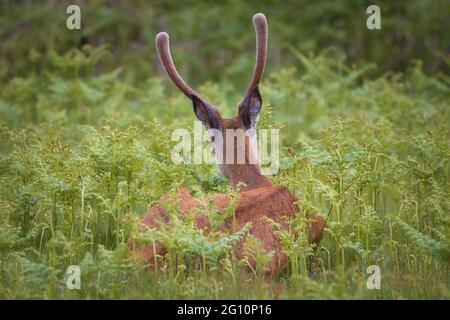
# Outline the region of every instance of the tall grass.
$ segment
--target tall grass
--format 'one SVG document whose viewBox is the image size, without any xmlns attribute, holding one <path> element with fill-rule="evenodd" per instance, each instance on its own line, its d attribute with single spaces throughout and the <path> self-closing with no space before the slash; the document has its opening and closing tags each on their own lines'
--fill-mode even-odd
<svg viewBox="0 0 450 320">
<path fill-rule="evenodd" d="M 143 232 L 137 221 L 165 193 L 184 185 L 200 196 L 221 192 L 236 196 L 214 165 L 174 165 L 171 160 L 171 130 L 180 127 L 192 128 L 192 108 L 181 94 L 168 94 L 160 78 L 151 78 L 137 85 L 127 80 L 126 72 L 118 69 L 99 74 L 94 71 L 98 61 L 109 55 L 108 49 L 87 47 L 60 55 L 55 53 L 50 56 L 51 67 L 41 75 L 31 71 L 26 77 L 15 77 L 0 84 L 0 299 L 29 298 L 98 299 L 121 298 L 259 298 L 318 299 L 353 298 L 362 299 L 449 298 L 450 219 L 449 76 L 445 74 L 425 75 L 420 62 L 403 73 L 390 73 L 374 78 L 367 75 L 374 66 L 348 67 L 343 57 L 333 51 L 305 56 L 291 48 L 298 61 L 298 68 L 284 69 L 268 75 L 261 87 L 264 103 L 260 127 L 282 126 L 283 147 L 280 173 L 270 178 L 276 183 L 288 186 L 299 198 L 302 214 L 290 222 L 290 231 L 278 230 L 290 262 L 287 270 L 277 279 L 268 282 L 263 276 L 265 262 L 270 258 L 255 239 L 244 248 L 256 258 L 256 269 L 248 271 L 248 262 L 236 260 L 232 247 L 246 232 L 240 231 L 230 235 L 214 232 L 205 237 L 189 219 L 181 219 L 175 205 L 166 204 L 173 220 L 164 230 Z M 125 244 L 131 235 L 150 246 L 158 239 L 169 248 L 161 268 L 148 270 Z M 226 113 L 231 114 L 241 92 L 230 85 L 206 83 L 199 90 Z M 310 246 L 303 235 L 307 222 L 304 213 L 316 211 L 329 218 L 323 239 L 318 247 Z M 76 264 L 82 269 L 81 290 L 68 290 L 65 284 L 67 266 Z M 368 290 L 366 268 L 374 263 L 382 269 L 381 290 Z M 223 222 L 221 214 L 211 209 L 208 215 L 217 227 Z"/>
</svg>

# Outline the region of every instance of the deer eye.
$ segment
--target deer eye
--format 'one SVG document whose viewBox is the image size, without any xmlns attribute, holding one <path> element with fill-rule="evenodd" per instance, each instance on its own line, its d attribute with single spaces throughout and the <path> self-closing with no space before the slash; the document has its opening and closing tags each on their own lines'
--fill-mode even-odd
<svg viewBox="0 0 450 320">
<path fill-rule="evenodd" d="M 211 136 L 210 140 L 211 138 L 211 142 L 215 142 L 215 136 Z"/>
</svg>

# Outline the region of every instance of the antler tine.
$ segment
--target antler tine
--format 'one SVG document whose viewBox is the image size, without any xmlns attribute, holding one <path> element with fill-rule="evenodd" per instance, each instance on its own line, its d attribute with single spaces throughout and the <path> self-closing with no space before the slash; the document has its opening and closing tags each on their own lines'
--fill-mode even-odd
<svg viewBox="0 0 450 320">
<path fill-rule="evenodd" d="M 159 58 L 168 76 L 174 83 L 188 98 L 192 100 L 192 96 L 194 95 L 200 99 L 205 100 L 197 93 L 185 82 L 177 71 L 172 58 L 170 50 L 169 39 L 169 35 L 165 32 L 160 32 L 155 39 L 156 46 Z"/>
<path fill-rule="evenodd" d="M 256 62 L 253 74 L 249 85 L 247 94 L 249 94 L 255 87 L 259 85 L 261 79 L 264 71 L 267 51 L 268 33 L 268 24 L 265 15 L 261 13 L 253 15 L 253 21 L 255 29 L 256 35 Z"/>
</svg>

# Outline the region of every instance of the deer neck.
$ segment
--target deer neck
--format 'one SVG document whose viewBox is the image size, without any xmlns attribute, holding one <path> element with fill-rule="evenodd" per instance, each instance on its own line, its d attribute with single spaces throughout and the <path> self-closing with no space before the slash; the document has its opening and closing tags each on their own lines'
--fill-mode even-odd
<svg viewBox="0 0 450 320">
<path fill-rule="evenodd" d="M 243 164 L 241 165 L 234 165 L 232 170 L 230 170 L 229 178 L 234 189 L 236 189 L 241 182 L 243 184 L 240 188 L 241 191 L 247 191 L 252 189 L 256 189 L 261 187 L 272 186 L 272 183 L 266 176 L 262 175 L 259 166 L 255 165 Z"/>
</svg>

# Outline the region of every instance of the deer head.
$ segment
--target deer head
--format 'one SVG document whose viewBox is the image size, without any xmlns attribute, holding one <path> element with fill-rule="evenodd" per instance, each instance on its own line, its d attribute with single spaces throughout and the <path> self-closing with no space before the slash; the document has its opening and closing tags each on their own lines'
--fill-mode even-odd
<svg viewBox="0 0 450 320">
<path fill-rule="evenodd" d="M 240 183 L 244 183 L 244 188 L 249 189 L 271 185 L 270 181 L 261 174 L 261 167 L 257 151 L 256 134 L 255 130 L 262 104 L 262 100 L 258 87 L 264 71 L 267 49 L 268 27 L 266 18 L 261 12 L 252 17 L 256 33 L 256 62 L 253 74 L 244 97 L 238 105 L 236 117 L 228 119 L 222 118 L 216 107 L 191 88 L 182 78 L 176 70 L 170 51 L 168 34 L 164 32 L 158 34 L 155 41 L 159 58 L 168 76 L 181 91 L 192 101 L 194 113 L 208 131 L 213 142 L 220 169 L 223 174 L 230 180 L 234 188 Z"/>
</svg>

